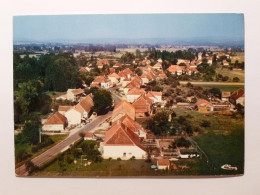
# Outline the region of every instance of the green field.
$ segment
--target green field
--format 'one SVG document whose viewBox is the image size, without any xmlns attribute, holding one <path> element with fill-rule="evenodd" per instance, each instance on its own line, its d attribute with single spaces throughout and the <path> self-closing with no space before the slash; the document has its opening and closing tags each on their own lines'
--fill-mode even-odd
<svg viewBox="0 0 260 195">
<path fill-rule="evenodd" d="M 50 135 L 50 137 L 54 142 L 54 143 L 46 147 L 45 147 L 34 153 L 31 151 L 32 147 L 31 145 L 27 144 L 15 144 L 15 154 L 21 150 L 24 150 L 31 156 L 26 159 L 18 163 L 16 163 L 16 167 L 18 167 L 23 164 L 26 160 L 31 159 L 35 157 L 44 152 L 56 144 L 65 139 L 68 135 L 69 134 L 59 134 L 55 135 Z"/>
<path fill-rule="evenodd" d="M 217 74 L 220 74 L 224 76 L 228 76 L 229 77 L 229 81 L 231 81 L 231 83 L 234 77 L 238 77 L 240 79 L 239 82 L 244 82 L 244 71 L 242 70 L 233 70 L 225 69 L 217 68 L 216 71 Z"/>
<path fill-rule="evenodd" d="M 235 91 L 240 88 L 244 89 L 244 85 L 217 85 L 203 84 L 199 84 L 199 86 L 209 89 L 213 88 L 215 88 L 213 87 L 218 88 L 222 91 L 234 92 Z M 198 84 L 193 84 L 196 85 Z"/>
</svg>

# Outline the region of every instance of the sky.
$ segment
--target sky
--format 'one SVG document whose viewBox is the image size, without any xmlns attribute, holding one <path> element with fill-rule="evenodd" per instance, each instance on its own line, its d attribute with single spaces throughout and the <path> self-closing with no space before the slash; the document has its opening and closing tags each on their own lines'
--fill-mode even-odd
<svg viewBox="0 0 260 195">
<path fill-rule="evenodd" d="M 195 38 L 233 40 L 244 41 L 244 18 L 243 14 L 123 14 L 115 14 L 113 15 L 64 15 L 14 16 L 13 21 L 13 30 L 14 41 L 56 41 L 60 40 L 77 41 L 81 41 L 95 39 L 150 39 L 154 38 L 161 39 L 169 39 L 173 40 L 178 39 L 191 39 Z"/>
</svg>

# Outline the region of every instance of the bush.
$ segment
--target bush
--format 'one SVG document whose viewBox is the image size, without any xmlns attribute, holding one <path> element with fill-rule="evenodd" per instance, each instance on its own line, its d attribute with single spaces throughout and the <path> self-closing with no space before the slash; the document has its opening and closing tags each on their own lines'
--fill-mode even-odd
<svg viewBox="0 0 260 195">
<path fill-rule="evenodd" d="M 117 158 L 117 161 L 121 161 L 121 158 Z"/>
<path fill-rule="evenodd" d="M 234 77 L 233 80 L 233 82 L 239 82 L 241 80 L 237 77 Z"/>
<path fill-rule="evenodd" d="M 189 148 L 191 145 L 191 143 L 187 140 L 185 138 L 181 137 L 180 139 L 176 140 L 176 143 L 177 147 L 182 147 Z"/>
<path fill-rule="evenodd" d="M 200 125 L 203 127 L 208 128 L 206 127 L 210 127 L 211 123 L 209 122 L 211 121 L 203 120 Z"/>
</svg>

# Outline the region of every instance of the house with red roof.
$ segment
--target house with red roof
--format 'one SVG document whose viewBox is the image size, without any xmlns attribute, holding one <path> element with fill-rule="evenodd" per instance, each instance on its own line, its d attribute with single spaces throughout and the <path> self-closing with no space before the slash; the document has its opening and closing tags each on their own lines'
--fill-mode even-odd
<svg viewBox="0 0 260 195">
<path fill-rule="evenodd" d="M 198 100 L 195 105 L 197 106 L 199 112 L 210 112 L 214 110 L 214 108 L 213 104 L 212 104 L 206 100 L 204 99 L 200 99 L 202 100 Z"/>
<path fill-rule="evenodd" d="M 158 159 L 157 162 L 157 168 L 161 170 L 165 170 L 168 169 L 169 171 L 170 167 L 170 163 L 169 159 Z"/>
<path fill-rule="evenodd" d="M 106 89 L 110 88 L 110 84 L 111 84 L 109 79 L 105 76 L 97 76 L 92 82 L 91 84 L 97 84 L 101 86 L 101 88 L 105 88 Z"/>
<path fill-rule="evenodd" d="M 109 67 L 109 61 L 106 59 L 101 59 L 97 61 L 97 67 L 100 69 L 102 69 L 104 65 L 108 65 Z"/>
<path fill-rule="evenodd" d="M 135 87 L 133 88 L 128 91 L 126 95 L 127 101 L 130 101 L 128 102 L 132 103 L 142 95 L 144 95 L 146 93 L 145 90 L 138 88 Z"/>
<path fill-rule="evenodd" d="M 73 106 L 64 106 L 60 105 L 58 108 L 58 112 L 63 115 L 65 115 L 65 111 L 66 112 Z"/>
<path fill-rule="evenodd" d="M 162 101 L 162 92 L 150 91 L 148 92 L 147 93 L 147 97 L 151 99 L 153 103 L 161 103 Z"/>
<path fill-rule="evenodd" d="M 67 94 L 66 99 L 72 101 L 76 101 L 84 94 L 84 90 L 79 88 L 80 89 L 69 89 L 67 90 Z"/>
<path fill-rule="evenodd" d="M 162 70 L 162 63 L 159 62 L 157 63 L 153 66 L 153 69 L 158 70 Z"/>
<path fill-rule="evenodd" d="M 182 70 L 181 66 L 176 65 L 172 65 L 170 66 L 169 66 L 167 70 L 172 74 L 177 75 L 182 75 Z"/>
<path fill-rule="evenodd" d="M 77 105 L 73 106 L 67 111 L 65 113 L 65 117 L 67 118 L 69 126 L 70 125 L 75 125 L 82 124 L 80 123 L 84 121 L 89 117 L 91 110 L 91 109 L 94 105 L 93 98 L 92 94 L 89 94 L 89 95 L 81 99 L 79 103 Z"/>
<path fill-rule="evenodd" d="M 119 63 L 115 63 L 113 66 L 113 68 L 118 69 L 116 68 L 121 68 L 123 66 Z"/>
<path fill-rule="evenodd" d="M 131 78 L 132 74 L 133 76 L 133 71 L 130 70 L 130 68 L 127 68 L 125 69 L 121 72 L 125 73 L 125 74 L 127 78 Z"/>
<path fill-rule="evenodd" d="M 115 73 L 110 73 L 112 74 L 108 75 L 108 79 L 109 79 L 111 84 L 118 84 L 120 79 L 120 76 L 119 75 Z"/>
<path fill-rule="evenodd" d="M 145 117 L 149 116 L 151 114 L 151 110 L 152 100 L 146 96 L 144 95 L 142 95 L 132 104 L 135 109 L 135 116 L 136 118 Z"/>
<path fill-rule="evenodd" d="M 222 64 L 223 62 L 223 66 L 229 66 L 229 62 L 227 60 L 223 60 Z"/>
<path fill-rule="evenodd" d="M 103 145 L 101 145 L 101 149 L 102 157 L 105 159 L 111 158 L 114 159 L 121 158 L 122 160 L 126 160 L 130 159 L 134 157 L 136 159 L 145 159 L 147 155 L 145 149 L 140 143 L 139 137 L 131 130 L 120 121 L 119 120 L 106 132 Z"/>
<path fill-rule="evenodd" d="M 244 90 L 240 88 L 241 89 L 239 89 L 235 91 L 231 94 L 229 99 L 231 103 L 236 105 L 237 104 L 241 104 L 243 107 L 245 104 L 245 95 Z"/>
<path fill-rule="evenodd" d="M 128 115 L 131 119 L 135 120 L 135 109 L 127 100 L 123 100 L 118 104 L 116 105 L 112 113 L 111 120 L 111 122 L 113 122 L 117 120 L 126 115 Z"/>
<path fill-rule="evenodd" d="M 142 125 L 141 125 L 137 122 L 131 118 L 127 115 L 126 115 L 122 117 L 118 120 L 123 124 L 129 129 L 135 133 L 135 134 L 139 136 L 140 139 L 143 139 L 147 137 L 147 131 L 144 129 L 143 129 Z M 115 123 L 117 123 L 117 121 L 115 121 L 112 125 Z"/>
<path fill-rule="evenodd" d="M 228 102 L 231 95 L 231 94 L 232 93 L 228 92 L 223 91 L 221 94 L 221 100 L 224 101 Z"/>
<path fill-rule="evenodd" d="M 60 132 L 64 132 L 65 128 L 67 124 L 67 118 L 58 112 L 56 112 L 56 113 L 52 115 L 47 119 L 42 127 L 42 130 L 45 131 Z"/>
</svg>

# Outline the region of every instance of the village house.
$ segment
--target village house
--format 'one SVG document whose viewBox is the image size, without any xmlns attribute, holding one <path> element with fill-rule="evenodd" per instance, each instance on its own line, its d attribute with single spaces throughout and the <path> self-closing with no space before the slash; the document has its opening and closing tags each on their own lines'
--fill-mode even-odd
<svg viewBox="0 0 260 195">
<path fill-rule="evenodd" d="M 113 122 L 119 119 L 127 114 L 132 120 L 135 120 L 135 109 L 128 101 L 124 100 L 123 100 L 118 104 L 116 105 L 112 113 L 111 120 L 111 122 Z"/>
<path fill-rule="evenodd" d="M 202 60 L 202 52 L 201 52 L 199 53 L 198 54 L 198 60 Z"/>
<path fill-rule="evenodd" d="M 227 60 L 223 60 L 222 64 L 223 62 L 223 66 L 229 66 L 229 62 Z"/>
<path fill-rule="evenodd" d="M 119 158 L 123 160 L 127 160 L 132 158 L 139 159 L 145 159 L 147 155 L 145 149 L 140 143 L 138 135 L 137 135 L 118 120 L 110 129 L 106 132 L 103 145 L 102 143 L 101 146 L 101 150 L 102 156 L 105 160 L 106 159 L 110 158 L 115 159 Z"/>
<path fill-rule="evenodd" d="M 80 124 L 86 120 L 89 116 L 91 111 L 91 109 L 94 105 L 93 98 L 92 94 L 90 94 L 84 98 L 82 98 L 80 102 L 75 106 L 73 106 L 66 112 L 65 113 L 65 117 L 67 118 L 69 126 L 70 125 L 76 125 Z"/>
<path fill-rule="evenodd" d="M 127 78 L 131 78 L 131 77 L 133 74 L 133 72 L 128 68 L 125 69 L 121 72 L 125 73 L 125 74 Z"/>
<path fill-rule="evenodd" d="M 210 112 L 214 110 L 213 104 L 212 104 L 206 100 L 202 99 L 200 100 L 198 100 L 195 105 L 197 106 L 199 112 Z"/>
<path fill-rule="evenodd" d="M 132 103 L 142 95 L 144 95 L 146 93 L 143 89 L 137 88 L 133 88 L 131 89 L 127 92 L 127 93 L 126 97 L 128 102 Z"/>
<path fill-rule="evenodd" d="M 190 64 L 190 60 L 181 59 L 177 59 L 177 65 L 182 64 L 180 63 L 186 64 Z"/>
<path fill-rule="evenodd" d="M 110 88 L 110 80 L 105 76 L 97 76 L 92 82 L 91 84 L 97 84 L 101 86 L 101 88 L 105 88 L 106 89 Z"/>
<path fill-rule="evenodd" d="M 111 84 L 114 85 L 118 84 L 119 82 L 120 76 L 118 74 L 114 73 L 113 73 L 109 75 L 108 74 L 108 79 L 109 79 Z"/>
<path fill-rule="evenodd" d="M 64 132 L 65 128 L 67 124 L 67 120 L 65 116 L 64 116 L 58 112 L 57 112 L 51 116 L 47 119 L 42 127 L 43 132 L 44 131 L 59 132 Z"/>
<path fill-rule="evenodd" d="M 121 84 L 123 80 L 128 79 L 126 73 L 125 73 L 122 71 L 121 70 L 118 74 L 118 75 L 120 78 L 120 82 Z"/>
<path fill-rule="evenodd" d="M 102 87 L 98 84 L 92 84 L 91 83 L 90 88 L 94 88 L 95 87 L 99 89 Z"/>
<path fill-rule="evenodd" d="M 241 104 L 243 107 L 245 103 L 245 97 L 244 90 L 240 88 L 241 89 L 239 89 L 235 91 L 231 94 L 229 99 L 231 103 L 235 105 L 237 104 Z"/>
<path fill-rule="evenodd" d="M 154 78 L 151 73 L 145 73 L 141 75 L 142 85 L 145 85 L 151 81 L 155 79 Z"/>
<path fill-rule="evenodd" d="M 129 129 L 135 133 L 135 134 L 139 136 L 140 139 L 146 139 L 147 135 L 147 131 L 143 129 L 142 125 L 141 125 L 137 122 L 131 118 L 126 114 L 126 115 L 120 118 L 119 121 L 123 124 Z M 113 122 L 115 123 L 118 121 Z"/>
<path fill-rule="evenodd" d="M 168 169 L 168 171 L 170 167 L 170 163 L 169 159 L 158 159 L 157 162 L 157 168 L 161 170 L 165 170 Z"/>
<path fill-rule="evenodd" d="M 153 66 L 153 69 L 160 70 L 162 70 L 162 63 L 159 62 L 157 63 Z"/>
<path fill-rule="evenodd" d="M 79 88 L 80 89 L 69 89 L 67 90 L 67 94 L 66 99 L 72 101 L 76 101 L 84 94 L 84 90 Z"/>
<path fill-rule="evenodd" d="M 135 88 L 140 88 L 142 84 L 142 79 L 141 81 L 140 77 L 137 76 L 133 77 L 131 81 L 125 86 L 119 89 L 122 91 L 123 91 L 124 94 L 127 94 L 130 89 Z"/>
<path fill-rule="evenodd" d="M 153 103 L 161 103 L 162 101 L 162 92 L 150 91 L 148 92 L 147 93 L 147 97 L 151 99 Z"/>
<path fill-rule="evenodd" d="M 113 68 L 118 69 L 116 68 L 121 68 L 123 66 L 119 63 L 115 63 L 113 66 Z"/>
<path fill-rule="evenodd" d="M 96 140 L 96 138 L 95 134 L 90 132 L 86 132 L 84 138 L 84 140 Z"/>
<path fill-rule="evenodd" d="M 163 71 L 162 69 L 161 71 L 157 71 L 156 74 L 156 78 L 155 79 L 157 80 L 167 78 L 167 76 Z"/>
<path fill-rule="evenodd" d="M 221 94 L 221 100 L 224 101 L 228 102 L 229 100 L 229 98 L 231 94 L 230 92 L 224 92 L 224 90 Z"/>
<path fill-rule="evenodd" d="M 109 61 L 106 59 L 101 59 L 97 61 L 97 67 L 100 69 L 102 69 L 104 65 L 108 65 L 109 67 Z"/>
<path fill-rule="evenodd" d="M 65 111 L 66 112 L 73 106 L 61 106 L 61 104 L 58 108 L 58 112 L 63 115 L 65 115 Z"/>
<path fill-rule="evenodd" d="M 141 96 L 132 104 L 135 109 L 135 116 L 136 118 L 145 117 L 149 116 L 151 114 L 151 110 L 152 100 L 144 95 Z"/>
<path fill-rule="evenodd" d="M 181 66 L 176 65 L 172 65 L 170 66 L 169 66 L 167 70 L 172 74 L 175 75 L 182 75 L 182 70 Z"/>
</svg>

